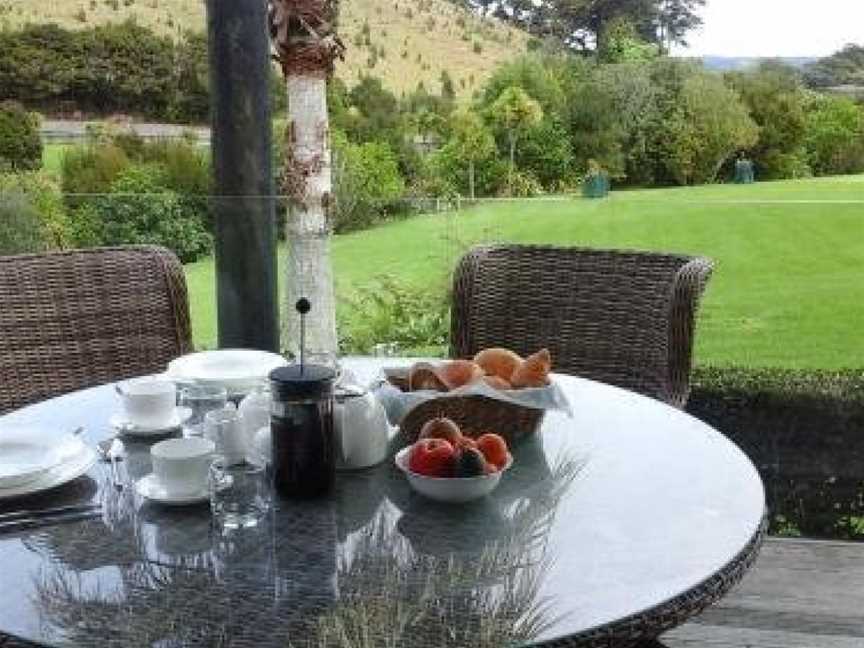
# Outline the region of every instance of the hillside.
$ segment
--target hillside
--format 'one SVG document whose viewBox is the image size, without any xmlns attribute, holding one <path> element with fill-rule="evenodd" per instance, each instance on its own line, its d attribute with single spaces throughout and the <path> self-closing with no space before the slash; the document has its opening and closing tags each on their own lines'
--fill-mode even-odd
<svg viewBox="0 0 864 648">
<path fill-rule="evenodd" d="M 342 3 L 341 32 L 348 48 L 347 61 L 339 67 L 337 75 L 351 84 L 363 73 L 381 77 L 390 88 L 398 93 L 414 89 L 421 80 L 429 90 L 439 90 L 442 70 L 449 73 L 459 94 L 469 94 L 485 80 L 496 65 L 525 51 L 528 38 L 526 34 L 496 21 L 481 19 L 445 0 L 349 0 Z M 0 26 L 15 28 L 26 22 L 56 22 L 67 27 L 80 27 L 131 18 L 162 33 L 177 34 L 188 29 L 199 31 L 205 29 L 204 0 L 0 0 Z"/>
</svg>

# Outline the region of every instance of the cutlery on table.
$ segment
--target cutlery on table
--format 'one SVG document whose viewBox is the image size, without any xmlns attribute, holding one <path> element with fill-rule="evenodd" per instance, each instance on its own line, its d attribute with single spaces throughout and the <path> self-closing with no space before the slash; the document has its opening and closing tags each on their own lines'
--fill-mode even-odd
<svg viewBox="0 0 864 648">
<path fill-rule="evenodd" d="M 59 507 L 55 509 L 45 509 L 37 511 L 23 511 L 7 514 L 3 514 L 3 518 L 0 522 L 0 532 L 16 531 L 89 519 L 100 516 L 102 512 L 101 504 L 100 505 L 81 506 Z"/>
<path fill-rule="evenodd" d="M 95 503 L 89 504 L 80 504 L 46 508 L 26 509 L 4 513 L 0 513 L 0 523 L 4 523 L 29 518 L 33 519 L 42 517 L 95 511 L 98 512 L 101 508 L 101 504 Z"/>
</svg>

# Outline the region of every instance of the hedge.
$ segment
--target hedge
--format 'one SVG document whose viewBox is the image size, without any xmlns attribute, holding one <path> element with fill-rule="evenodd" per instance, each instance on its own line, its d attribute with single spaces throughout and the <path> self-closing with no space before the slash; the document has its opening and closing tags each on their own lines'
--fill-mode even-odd
<svg viewBox="0 0 864 648">
<path fill-rule="evenodd" d="M 694 371 L 693 387 L 687 411 L 724 433 L 747 454 L 759 470 L 765 483 L 773 532 L 783 534 L 864 539 L 864 380 L 864 370 L 828 372 L 780 369 L 702 368 Z"/>
</svg>

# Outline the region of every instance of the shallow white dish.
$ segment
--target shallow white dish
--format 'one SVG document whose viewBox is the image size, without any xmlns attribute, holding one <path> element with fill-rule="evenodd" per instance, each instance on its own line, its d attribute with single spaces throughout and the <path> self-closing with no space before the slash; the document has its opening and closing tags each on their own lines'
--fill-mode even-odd
<svg viewBox="0 0 864 648">
<path fill-rule="evenodd" d="M 179 495 L 168 492 L 165 488 L 158 480 L 154 474 L 150 473 L 137 481 L 134 486 L 136 492 L 145 499 L 156 502 L 160 504 L 172 506 L 180 506 L 200 503 L 209 500 L 209 492 L 206 488 L 196 493 Z"/>
<path fill-rule="evenodd" d="M 9 489 L 31 481 L 44 474 L 60 462 L 60 457 L 52 445 L 41 439 L 31 438 L 29 434 L 15 431 L 0 436 L 0 489 Z"/>
<path fill-rule="evenodd" d="M 0 488 L 0 500 L 15 497 L 30 495 L 57 487 L 80 477 L 87 473 L 97 460 L 96 452 L 87 446 L 76 437 L 69 435 L 56 441 L 54 448 L 58 458 L 58 462 L 36 477 L 16 486 L 5 488 Z"/>
<path fill-rule="evenodd" d="M 394 458 L 396 466 L 404 472 L 412 488 L 421 494 L 431 499 L 443 502 L 459 503 L 471 501 L 485 496 L 492 492 L 497 486 L 503 473 L 512 466 L 513 458 L 509 454 L 507 464 L 499 470 L 491 474 L 465 478 L 442 478 L 425 476 L 412 471 L 408 468 L 411 445 L 397 452 Z"/>
<path fill-rule="evenodd" d="M 198 352 L 182 356 L 169 363 L 166 375 L 173 380 L 180 382 L 194 382 L 206 384 L 217 384 L 225 387 L 232 394 L 248 393 L 260 382 L 266 379 L 272 369 L 289 364 L 283 356 L 274 353 L 249 349 L 224 349 L 220 350 Z"/>
<path fill-rule="evenodd" d="M 134 424 L 128 420 L 125 414 L 119 413 L 112 415 L 109 420 L 109 424 L 119 432 L 126 435 L 133 436 L 157 436 L 166 434 L 180 428 L 184 422 L 188 420 L 192 414 L 192 409 L 185 407 L 176 407 L 171 420 L 165 425 L 154 428 L 144 427 Z"/>
</svg>

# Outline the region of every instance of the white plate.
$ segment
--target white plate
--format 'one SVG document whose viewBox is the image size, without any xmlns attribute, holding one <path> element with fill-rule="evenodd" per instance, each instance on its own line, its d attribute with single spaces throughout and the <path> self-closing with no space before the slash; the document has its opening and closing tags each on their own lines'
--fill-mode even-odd
<svg viewBox="0 0 864 648">
<path fill-rule="evenodd" d="M 226 387 L 228 391 L 233 393 L 248 392 L 258 383 L 266 378 L 273 369 L 288 364 L 285 358 L 277 354 L 258 350 L 244 349 L 223 349 L 225 350 L 205 351 L 186 355 L 169 362 L 167 376 L 178 381 L 189 381 L 208 384 L 218 384 Z"/>
<path fill-rule="evenodd" d="M 143 436 L 141 437 L 163 435 L 178 429 L 192 416 L 192 409 L 185 407 L 176 407 L 171 420 L 166 425 L 155 428 L 143 427 L 130 422 L 123 413 L 113 414 L 109 420 L 109 424 L 119 432 L 126 435 L 133 436 Z"/>
<path fill-rule="evenodd" d="M 150 473 L 136 482 L 135 487 L 136 492 L 144 498 L 162 504 L 176 506 L 195 504 L 209 500 L 209 492 L 206 488 L 200 492 L 192 494 L 178 495 L 169 493 L 159 482 L 154 474 Z"/>
<path fill-rule="evenodd" d="M 44 474 L 51 468 L 60 462 L 60 457 L 53 447 L 44 439 L 34 439 L 28 434 L 17 432 L 5 433 L 0 437 L 0 489 L 6 489 L 15 487 L 30 481 Z"/>
<path fill-rule="evenodd" d="M 35 478 L 15 487 L 0 489 L 0 500 L 8 498 L 24 496 L 44 491 L 62 485 L 86 474 L 97 461 L 97 456 L 94 450 L 85 445 L 81 440 L 70 435 L 59 440 L 54 448 L 59 457 L 59 462 Z"/>
</svg>

